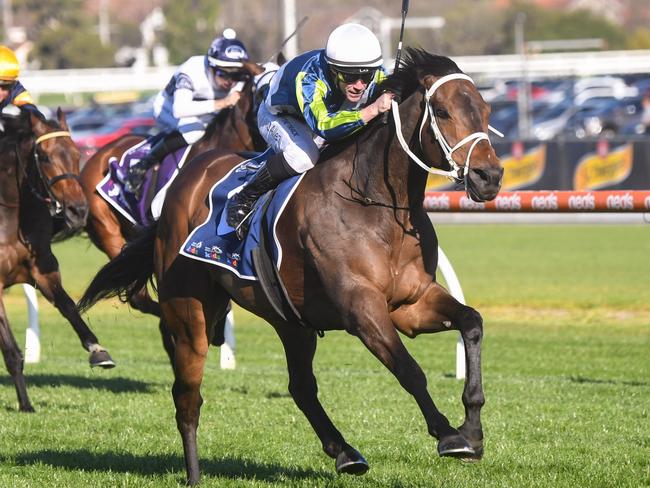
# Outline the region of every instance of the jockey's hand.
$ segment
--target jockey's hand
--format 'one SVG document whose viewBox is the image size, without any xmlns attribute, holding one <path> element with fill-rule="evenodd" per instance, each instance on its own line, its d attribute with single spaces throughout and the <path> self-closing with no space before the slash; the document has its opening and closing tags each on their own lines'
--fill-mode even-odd
<svg viewBox="0 0 650 488">
<path fill-rule="evenodd" d="M 232 107 L 236 105 L 239 100 L 241 96 L 241 92 L 237 91 L 233 91 L 227 95 L 227 96 L 220 100 L 215 100 L 215 110 L 220 110 Z"/>
<path fill-rule="evenodd" d="M 374 103 L 377 107 L 379 114 L 386 112 L 391 109 L 391 104 L 393 97 L 394 99 L 394 94 L 390 92 L 383 92 L 377 99 Z"/>
<path fill-rule="evenodd" d="M 394 94 L 390 92 L 384 92 L 371 104 L 360 111 L 362 120 L 366 123 L 378 116 L 379 114 L 387 112 L 391 107 L 391 102 L 394 96 Z"/>
</svg>

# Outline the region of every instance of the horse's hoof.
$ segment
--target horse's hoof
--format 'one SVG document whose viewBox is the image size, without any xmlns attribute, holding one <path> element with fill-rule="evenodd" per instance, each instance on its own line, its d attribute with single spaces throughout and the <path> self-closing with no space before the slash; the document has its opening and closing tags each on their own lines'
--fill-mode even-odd
<svg viewBox="0 0 650 488">
<path fill-rule="evenodd" d="M 116 365 L 109 354 L 106 350 L 95 350 L 90 353 L 89 361 L 91 368 L 100 367 L 105 369 L 109 369 L 115 367 Z"/>
<path fill-rule="evenodd" d="M 476 456 L 476 452 L 462 435 L 458 434 L 455 434 L 439 440 L 438 445 L 438 452 L 440 456 L 454 457 L 462 459 L 469 458 L 473 458 Z"/>
<path fill-rule="evenodd" d="M 355 449 L 351 447 L 348 447 L 339 454 L 336 459 L 336 470 L 338 474 L 364 475 L 369 469 L 369 465 L 362 455 Z"/>
<path fill-rule="evenodd" d="M 475 453 L 473 455 L 469 455 L 461 457 L 459 457 L 460 460 L 468 463 L 480 461 L 483 457 L 484 452 L 483 445 L 483 437 L 482 432 L 471 432 L 470 429 L 464 429 L 462 425 L 458 429 L 459 433 L 469 442 L 470 446 L 474 449 Z"/>
<path fill-rule="evenodd" d="M 469 454 L 462 456 L 458 456 L 458 459 L 464 462 L 471 463 L 478 462 L 482 460 L 484 451 L 482 446 L 476 446 L 472 446 L 475 454 Z"/>
</svg>

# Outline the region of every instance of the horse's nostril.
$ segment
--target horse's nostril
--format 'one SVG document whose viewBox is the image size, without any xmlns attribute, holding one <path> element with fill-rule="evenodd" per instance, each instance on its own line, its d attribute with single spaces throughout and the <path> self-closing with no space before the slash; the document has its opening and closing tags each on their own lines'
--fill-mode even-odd
<svg viewBox="0 0 650 488">
<path fill-rule="evenodd" d="M 70 205 L 65 207 L 65 213 L 68 220 L 76 225 L 84 225 L 87 218 L 88 212 L 88 205 Z"/>
<path fill-rule="evenodd" d="M 477 174 L 481 179 L 482 180 L 486 182 L 489 180 L 489 177 L 486 171 L 479 169 L 474 169 L 475 174 Z"/>
</svg>

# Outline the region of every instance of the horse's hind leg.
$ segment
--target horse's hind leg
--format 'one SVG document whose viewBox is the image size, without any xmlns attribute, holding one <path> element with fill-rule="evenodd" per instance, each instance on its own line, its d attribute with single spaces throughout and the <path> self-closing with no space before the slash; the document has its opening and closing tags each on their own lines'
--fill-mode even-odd
<svg viewBox="0 0 650 488">
<path fill-rule="evenodd" d="M 483 454 L 483 434 L 480 413 L 481 409 L 485 402 L 482 384 L 481 363 L 481 346 L 483 334 L 483 324 L 481 316 L 476 310 L 460 303 L 441 286 L 434 282 L 420 300 L 412 305 L 404 306 L 391 314 L 396 327 L 411 338 L 420 334 L 437 332 L 452 329 L 459 330 L 464 341 L 467 370 L 462 398 L 465 409 L 465 419 L 459 430 L 470 443 L 476 454 L 465 456 L 466 459 L 480 459 Z"/>
<path fill-rule="evenodd" d="M 26 384 L 23 370 L 24 360 L 17 343 L 10 329 L 5 310 L 4 305 L 1 299 L 2 295 L 1 283 L 0 285 L 0 346 L 6 367 L 14 382 L 18 398 L 19 406 L 19 410 L 23 412 L 34 412 L 34 409 L 29 399 L 26 389 Z"/>
<path fill-rule="evenodd" d="M 162 319 L 170 329 L 175 332 L 175 342 L 173 366 L 175 379 L 172 389 L 172 393 L 176 410 L 176 423 L 182 439 L 188 485 L 198 484 L 200 475 L 198 462 L 197 433 L 201 405 L 203 401 L 200 393 L 205 361 L 209 345 L 208 337 L 205 331 L 205 324 L 202 307 L 198 300 L 191 298 L 175 298 L 161 303 L 162 313 Z"/>
<path fill-rule="evenodd" d="M 55 258 L 51 254 L 52 264 L 45 269 L 53 269 L 43 274 L 38 268 L 33 268 L 31 272 L 36 285 L 46 299 L 56 307 L 60 312 L 70 323 L 80 339 L 82 345 L 89 353 L 89 362 L 91 367 L 113 368 L 115 364 L 107 350 L 100 345 L 97 338 L 82 319 L 73 301 L 63 288 L 61 278 Z"/>
<path fill-rule="evenodd" d="M 163 280 L 159 280 L 159 292 L 162 316 L 162 321 L 174 338 L 174 351 L 173 366 L 175 379 L 172 390 L 176 411 L 176 420 L 183 444 L 188 485 L 196 485 L 199 481 L 199 471 L 197 441 L 197 430 L 202 402 L 200 391 L 206 357 L 210 342 L 210 329 L 225 310 L 229 298 L 227 294 L 212 283 L 207 272 L 201 263 L 182 259 L 177 260 L 167 269 Z"/>
<path fill-rule="evenodd" d="M 369 469 L 368 463 L 358 451 L 345 442 L 344 438 L 331 421 L 318 399 L 317 394 L 318 388 L 313 372 L 313 359 L 316 348 L 316 333 L 299 325 L 278 325 L 276 329 L 284 346 L 289 374 L 289 390 L 296 404 L 306 417 L 322 443 L 322 447 L 325 453 L 336 460 L 336 468 L 338 473 L 363 474 Z"/>
</svg>

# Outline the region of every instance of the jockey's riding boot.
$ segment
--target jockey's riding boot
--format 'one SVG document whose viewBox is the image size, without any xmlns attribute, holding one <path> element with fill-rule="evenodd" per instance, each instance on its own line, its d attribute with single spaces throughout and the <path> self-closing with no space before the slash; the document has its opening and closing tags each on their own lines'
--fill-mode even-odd
<svg viewBox="0 0 650 488">
<path fill-rule="evenodd" d="M 127 171 L 125 188 L 126 190 L 139 196 L 140 187 L 148 170 L 155 165 L 161 163 L 164 157 L 168 154 L 187 145 L 187 143 L 181 133 L 177 131 L 173 131 L 167 134 L 154 145 L 146 156 L 134 165 L 129 167 Z"/>
<path fill-rule="evenodd" d="M 228 202 L 226 208 L 228 224 L 235 229 L 244 228 L 236 234 L 241 238 L 245 233 L 247 229 L 247 222 L 245 226 L 241 224 L 249 214 L 258 198 L 268 191 L 274 188 L 282 181 L 289 177 L 298 174 L 286 162 L 283 154 L 279 153 L 271 156 L 263 166 L 259 168 L 251 180 L 245 185 L 241 191 L 233 196 Z"/>
</svg>

